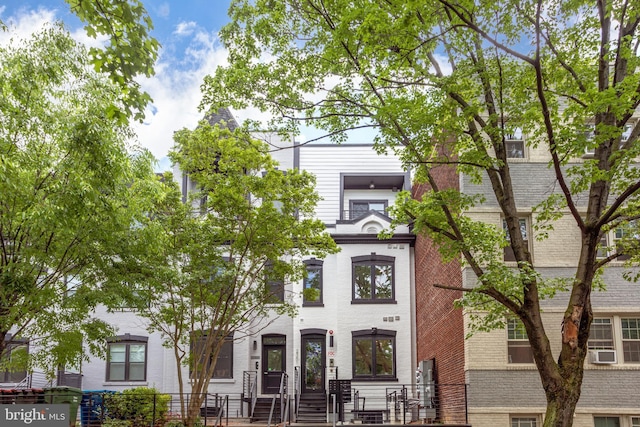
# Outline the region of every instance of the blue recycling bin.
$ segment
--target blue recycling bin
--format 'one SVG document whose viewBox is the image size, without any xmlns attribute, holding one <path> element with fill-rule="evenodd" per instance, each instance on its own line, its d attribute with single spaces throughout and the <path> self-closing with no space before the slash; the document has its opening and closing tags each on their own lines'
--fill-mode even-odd
<svg viewBox="0 0 640 427">
<path fill-rule="evenodd" d="M 103 398 L 105 394 L 113 394 L 117 392 L 110 390 L 84 390 L 82 396 L 80 405 L 81 409 L 81 423 L 82 427 L 91 427 L 102 426 L 104 418 Z"/>
</svg>

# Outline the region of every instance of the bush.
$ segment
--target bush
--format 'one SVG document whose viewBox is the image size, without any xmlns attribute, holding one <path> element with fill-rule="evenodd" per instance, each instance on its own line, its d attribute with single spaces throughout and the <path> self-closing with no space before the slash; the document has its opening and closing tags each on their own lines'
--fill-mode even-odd
<svg viewBox="0 0 640 427">
<path fill-rule="evenodd" d="M 179 420 L 171 420 L 164 424 L 164 427 L 184 427 L 184 424 Z M 194 427 L 202 427 L 203 425 L 201 420 L 196 420 L 194 424 Z"/>
<path fill-rule="evenodd" d="M 121 421 L 126 420 L 130 424 L 103 424 L 115 427 L 147 427 L 151 425 L 161 425 L 168 410 L 170 396 L 165 394 L 160 394 L 155 388 L 140 387 L 125 390 L 118 394 L 105 395 L 104 400 L 105 413 L 108 414 L 108 421 Z"/>
<path fill-rule="evenodd" d="M 130 422 L 125 420 L 107 419 L 102 423 L 102 427 L 131 427 L 131 423 Z"/>
</svg>

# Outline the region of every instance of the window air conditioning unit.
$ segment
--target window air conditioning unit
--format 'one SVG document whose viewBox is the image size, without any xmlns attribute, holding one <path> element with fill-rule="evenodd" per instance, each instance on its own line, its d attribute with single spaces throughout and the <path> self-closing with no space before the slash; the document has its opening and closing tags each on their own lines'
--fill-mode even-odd
<svg viewBox="0 0 640 427">
<path fill-rule="evenodd" d="M 617 364 L 616 355 L 616 350 L 590 350 L 591 358 L 591 363 L 596 364 Z"/>
</svg>

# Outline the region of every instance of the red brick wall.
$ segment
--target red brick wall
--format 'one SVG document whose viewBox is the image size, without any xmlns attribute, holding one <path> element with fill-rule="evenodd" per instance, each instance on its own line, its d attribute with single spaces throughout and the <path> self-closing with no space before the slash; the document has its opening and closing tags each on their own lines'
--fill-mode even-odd
<svg viewBox="0 0 640 427">
<path fill-rule="evenodd" d="M 461 309 L 453 308 L 454 300 L 461 297 L 461 292 L 435 288 L 433 284 L 462 287 L 461 265 L 457 260 L 447 263 L 443 262 L 433 242 L 427 237 L 423 235 L 417 237 L 415 249 L 416 265 L 416 299 L 417 355 L 418 361 L 435 358 L 435 380 L 440 384 L 465 384 L 464 363 L 464 333 L 462 313 Z M 442 166 L 432 172 L 441 188 L 459 188 L 458 176 L 454 168 Z M 428 187 L 421 185 L 413 188 L 414 197 L 419 198 Z"/>
</svg>

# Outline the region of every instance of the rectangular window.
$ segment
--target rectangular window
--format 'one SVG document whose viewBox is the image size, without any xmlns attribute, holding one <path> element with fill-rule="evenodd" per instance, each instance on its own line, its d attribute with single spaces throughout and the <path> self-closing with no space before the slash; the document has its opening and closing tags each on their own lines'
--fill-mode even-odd
<svg viewBox="0 0 640 427">
<path fill-rule="evenodd" d="M 505 147 L 507 158 L 525 158 L 524 149 L 524 140 L 505 140 Z"/>
<path fill-rule="evenodd" d="M 352 303 L 390 302 L 394 302 L 395 295 L 394 290 L 394 257 L 373 254 L 365 256 L 352 257 L 352 276 L 353 284 Z"/>
<path fill-rule="evenodd" d="M 511 420 L 511 427 L 536 427 L 538 426 L 537 419 L 536 417 L 512 417 Z"/>
<path fill-rule="evenodd" d="M 0 371 L 0 382 L 5 383 L 18 383 L 25 379 L 27 375 L 27 371 L 29 348 L 28 340 L 18 339 L 9 339 L 6 343 L 5 353 L 2 362 L 0 364 L 2 371 Z"/>
<path fill-rule="evenodd" d="M 585 156 L 593 156 L 595 152 L 595 123 L 589 123 L 585 125 L 583 133 L 585 141 Z"/>
<path fill-rule="evenodd" d="M 322 267 L 323 263 L 322 260 L 313 259 L 305 261 L 306 267 L 306 276 L 303 281 L 303 306 L 322 306 L 323 304 L 322 291 L 323 283 Z"/>
<path fill-rule="evenodd" d="M 146 371 L 147 337 L 133 337 L 129 335 L 125 335 L 108 340 L 108 346 L 107 381 L 146 381 Z"/>
<path fill-rule="evenodd" d="M 507 324 L 508 354 L 508 363 L 534 363 L 532 352 L 526 331 L 522 322 L 518 319 L 508 319 Z"/>
<path fill-rule="evenodd" d="M 353 340 L 353 379 L 396 379 L 395 368 L 395 331 L 380 330 L 375 327 L 370 330 L 356 331 L 352 332 Z"/>
<path fill-rule="evenodd" d="M 636 363 L 640 362 L 640 318 L 629 318 L 625 319 L 621 319 L 622 327 L 623 353 L 625 362 Z"/>
<path fill-rule="evenodd" d="M 507 158 L 525 158 L 525 152 L 522 128 L 514 128 L 509 132 L 505 132 L 504 139 L 505 137 L 505 149 Z"/>
<path fill-rule="evenodd" d="M 370 211 L 374 211 L 386 215 L 386 211 L 388 206 L 388 200 L 350 200 L 350 209 L 349 214 L 347 219 L 356 219 L 366 214 Z"/>
<path fill-rule="evenodd" d="M 218 355 L 215 361 L 215 365 L 211 377 L 213 379 L 229 379 L 233 378 L 233 335 L 225 337 Z M 205 350 L 204 348 L 207 344 L 207 335 L 203 335 L 194 341 L 193 338 L 191 343 L 192 359 L 192 363 L 198 359 L 197 369 L 193 369 L 193 364 L 190 370 L 190 377 L 193 378 L 199 372 L 206 372 L 209 368 L 211 363 L 214 363 L 212 354 L 205 355 Z"/>
<path fill-rule="evenodd" d="M 598 417 L 594 417 L 594 427 L 620 427 L 620 421 L 619 417 L 607 416 L 596 416 Z"/>
<path fill-rule="evenodd" d="M 601 349 L 606 350 L 614 350 L 613 327 L 611 319 L 607 318 L 596 318 L 592 321 L 588 343 L 588 348 L 592 350 L 597 350 Z"/>
<path fill-rule="evenodd" d="M 640 427 L 640 417 L 632 417 L 631 420 L 631 427 Z"/>
<path fill-rule="evenodd" d="M 519 225 L 522 236 L 524 240 L 524 244 L 528 246 L 528 226 L 526 218 L 519 218 Z M 515 255 L 511 246 L 508 245 L 504 247 L 504 261 L 516 261 Z M 505 218 L 502 222 L 503 229 L 507 240 L 510 241 L 510 237 Z"/>
<path fill-rule="evenodd" d="M 613 245 L 618 253 L 622 254 L 615 259 L 621 261 L 627 260 L 631 257 L 625 253 L 624 249 L 634 243 L 638 240 L 637 229 L 637 225 L 634 221 L 627 224 L 616 228 L 613 233 Z"/>
<path fill-rule="evenodd" d="M 597 250 L 596 258 L 601 259 L 602 259 L 606 258 L 609 254 L 608 250 L 609 242 L 608 233 L 604 232 L 600 240 Z"/>
<path fill-rule="evenodd" d="M 277 272 L 277 267 L 272 263 L 268 263 L 264 270 L 266 287 L 265 290 L 267 292 L 266 299 L 268 303 L 275 304 L 283 303 L 285 299 L 284 280 L 282 279 L 283 275 Z"/>
</svg>

